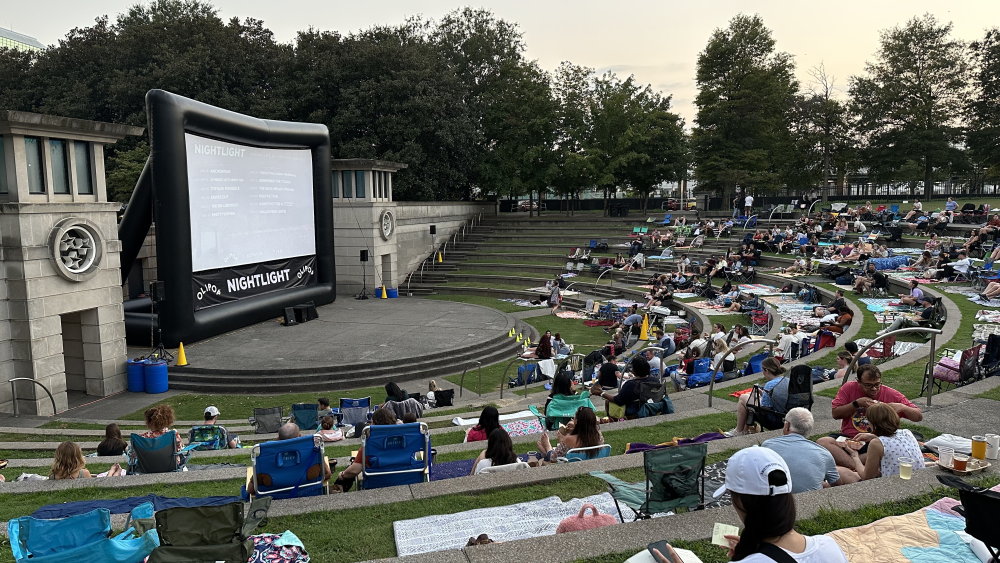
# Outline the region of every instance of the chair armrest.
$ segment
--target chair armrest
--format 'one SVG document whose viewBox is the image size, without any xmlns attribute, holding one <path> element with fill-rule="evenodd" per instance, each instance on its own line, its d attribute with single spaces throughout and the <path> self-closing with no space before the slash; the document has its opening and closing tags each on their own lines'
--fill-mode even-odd
<svg viewBox="0 0 1000 563">
<path fill-rule="evenodd" d="M 257 494 L 255 490 L 254 493 L 250 494 L 250 484 L 252 480 L 253 472 L 253 467 L 247 467 L 246 480 L 244 487 L 251 499 Z"/>
<path fill-rule="evenodd" d="M 329 483 L 331 479 L 335 479 L 331 471 L 331 474 L 329 478 L 324 478 L 323 482 L 323 486 L 324 494 L 329 494 Z M 329 468 L 329 457 L 326 455 L 323 456 L 324 470 L 324 476 L 325 474 L 326 468 Z"/>
</svg>

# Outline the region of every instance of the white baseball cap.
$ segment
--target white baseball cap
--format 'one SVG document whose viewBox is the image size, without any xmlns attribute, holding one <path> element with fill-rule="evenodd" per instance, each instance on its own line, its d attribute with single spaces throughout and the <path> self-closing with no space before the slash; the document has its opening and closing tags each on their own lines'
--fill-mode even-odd
<svg viewBox="0 0 1000 563">
<path fill-rule="evenodd" d="M 728 490 L 742 494 L 761 496 L 770 496 L 791 493 L 792 489 L 791 476 L 787 464 L 777 452 L 768 448 L 755 446 L 738 451 L 729 459 L 726 470 L 725 484 L 714 492 L 713 497 L 718 498 Z M 786 485 L 776 486 L 770 485 L 768 481 L 769 474 L 777 469 L 785 473 L 787 480 Z"/>
<path fill-rule="evenodd" d="M 218 408 L 213 405 L 207 407 L 204 412 L 214 417 L 216 417 L 220 415 L 220 410 L 219 412 Z"/>
</svg>

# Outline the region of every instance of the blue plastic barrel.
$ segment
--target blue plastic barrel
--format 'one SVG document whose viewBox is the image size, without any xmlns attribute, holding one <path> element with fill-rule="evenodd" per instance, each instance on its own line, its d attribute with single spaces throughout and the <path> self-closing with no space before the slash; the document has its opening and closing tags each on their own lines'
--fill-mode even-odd
<svg viewBox="0 0 1000 563">
<path fill-rule="evenodd" d="M 144 376 L 145 392 L 151 394 L 156 394 L 168 391 L 167 366 L 167 362 L 163 360 L 146 360 L 144 364 Z"/>
<path fill-rule="evenodd" d="M 394 288 L 387 288 L 387 298 L 398 298 L 398 289 Z"/>
<path fill-rule="evenodd" d="M 145 360 L 133 359 L 127 359 L 127 387 L 130 392 L 140 393 L 145 391 L 144 376 L 144 364 Z"/>
</svg>

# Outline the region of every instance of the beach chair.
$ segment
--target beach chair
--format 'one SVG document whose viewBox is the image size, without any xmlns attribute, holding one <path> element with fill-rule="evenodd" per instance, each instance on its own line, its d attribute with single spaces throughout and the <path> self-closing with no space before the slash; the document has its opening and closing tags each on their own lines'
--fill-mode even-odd
<svg viewBox="0 0 1000 563">
<path fill-rule="evenodd" d="M 155 438 L 146 438 L 137 433 L 130 434 L 130 445 L 127 449 L 128 460 L 127 465 L 127 474 L 133 474 L 169 473 L 180 470 L 187 458 L 186 452 L 198 445 L 188 446 L 180 452 L 176 451 L 177 430 L 171 430 Z"/>
<path fill-rule="evenodd" d="M 589 393 L 582 393 L 573 396 L 559 395 L 554 395 L 545 408 L 545 412 L 541 413 L 535 405 L 529 405 L 529 409 L 538 419 L 540 424 L 548 430 L 557 430 L 560 424 L 566 424 L 574 417 L 579 408 L 585 407 L 597 411 L 590 398 Z"/>
<path fill-rule="evenodd" d="M 641 231 L 640 227 L 634 227 L 632 231 L 629 235 L 631 237 L 635 237 L 639 235 Z"/>
<path fill-rule="evenodd" d="M 512 463 L 503 465 L 486 467 L 479 473 L 484 474 L 502 473 L 524 469 L 529 469 L 530 465 L 526 462 L 522 461 Z"/>
<path fill-rule="evenodd" d="M 977 344 L 972 347 L 963 351 L 958 366 L 954 366 L 942 362 L 937 364 L 933 371 L 933 383 L 940 393 L 944 385 L 959 386 L 978 380 L 979 376 L 980 345 Z"/>
<path fill-rule="evenodd" d="M 661 449 L 643 451 L 644 482 L 629 483 L 602 471 L 591 471 L 590 475 L 606 481 L 621 518 L 624 522 L 621 506 L 623 504 L 635 513 L 636 519 L 649 519 L 653 514 L 675 511 L 679 508 L 693 509 L 704 505 L 705 483 L 704 471 L 707 455 L 707 444 L 694 444 Z"/>
<path fill-rule="evenodd" d="M 429 481 L 431 446 L 431 442 L 427 424 L 418 422 L 399 425 L 378 425 L 366 427 L 362 432 L 363 466 L 359 488 L 367 490 L 398 485 L 407 485 Z"/>
<path fill-rule="evenodd" d="M 769 351 L 766 350 L 755 355 L 751 356 L 744 369 L 743 376 L 759 373 L 761 373 L 761 362 L 769 356 Z"/>
<path fill-rule="evenodd" d="M 134 528 L 112 537 L 111 515 L 109 509 L 101 508 L 81 514 L 58 519 L 41 519 L 25 516 L 9 520 L 7 529 L 14 560 L 18 563 L 132 563 L 144 560 L 159 544 L 157 533 L 150 529 L 133 538 Z M 135 507 L 129 515 L 133 518 L 147 518 L 153 516 L 153 505 L 147 502 Z"/>
<path fill-rule="evenodd" d="M 590 239 L 589 244 L 589 248 L 592 250 L 596 249 L 598 242 L 597 244 L 597 239 Z"/>
<path fill-rule="evenodd" d="M 750 322 L 747 328 L 752 336 L 766 336 L 770 329 L 771 323 L 770 314 L 765 310 L 761 309 L 759 310 L 753 310 L 749 312 Z"/>
<path fill-rule="evenodd" d="M 570 249 L 570 253 L 566 256 L 570 259 L 575 259 L 579 257 L 580 255 L 580 248 L 577 247 L 573 247 Z"/>
<path fill-rule="evenodd" d="M 608 443 L 601 445 L 589 447 L 574 448 L 567 451 L 566 456 L 557 458 L 557 462 L 563 463 L 568 462 L 573 462 L 584 461 L 590 459 L 597 459 L 610 457 L 611 453 L 611 447 Z"/>
<path fill-rule="evenodd" d="M 961 506 L 953 509 L 965 518 L 965 533 L 983 543 L 994 562 L 1000 560 L 1000 534 L 996 525 L 996 516 L 1000 510 L 1000 493 L 967 483 L 958 477 L 951 475 L 937 475 L 938 481 L 947 486 L 958 488 Z"/>
<path fill-rule="evenodd" d="M 198 451 L 207 451 L 227 449 L 228 445 L 225 441 L 223 434 L 219 426 L 212 425 L 193 426 L 190 433 L 190 439 L 191 445 L 199 444 L 193 448 Z"/>
<path fill-rule="evenodd" d="M 302 430 L 307 431 L 314 430 L 319 427 L 318 420 L 319 404 L 300 403 L 292 405 L 292 421 Z"/>
<path fill-rule="evenodd" d="M 236 502 L 215 506 L 187 507 L 175 507 L 156 512 L 152 519 L 136 521 L 136 528 L 154 527 L 161 545 L 153 550 L 146 563 L 173 563 L 181 561 L 210 561 L 231 563 L 247 561 L 254 555 L 254 542 L 251 536 L 260 523 L 265 519 L 271 503 L 271 497 L 265 496 L 254 500 L 244 514 L 244 502 Z"/>
<path fill-rule="evenodd" d="M 249 424 L 253 426 L 255 434 L 269 434 L 276 433 L 280 427 L 284 422 L 283 407 L 262 408 L 253 408 L 254 415 L 248 418 Z"/>
<path fill-rule="evenodd" d="M 692 242 L 690 248 L 694 249 L 695 248 L 699 248 L 703 246 L 705 238 L 705 235 L 698 235 Z"/>
<path fill-rule="evenodd" d="M 659 224 L 662 226 L 668 226 L 672 218 L 672 214 L 665 214 L 663 221 Z"/>
<path fill-rule="evenodd" d="M 366 423 L 370 420 L 373 410 L 371 402 L 371 397 L 366 397 L 358 399 L 341 398 L 339 402 L 339 412 L 341 419 L 341 424 L 347 426 L 354 426 L 362 423 Z"/>
<path fill-rule="evenodd" d="M 881 342 L 881 348 L 877 347 L 868 350 L 867 354 L 869 358 L 871 358 L 873 363 L 879 363 L 874 360 L 885 361 L 895 356 L 894 347 L 896 340 L 896 336 L 891 336 L 884 338 Z"/>
<path fill-rule="evenodd" d="M 647 227 L 642 227 L 640 231 L 641 236 L 642 235 L 644 235 L 648 234 L 649 228 Z"/>
<path fill-rule="evenodd" d="M 799 365 L 792 368 L 788 375 L 788 393 L 785 410 L 780 411 L 772 407 L 765 407 L 761 405 L 760 398 L 765 391 L 761 385 L 753 385 L 756 392 L 751 395 L 751 400 L 747 402 L 747 425 L 760 424 L 763 429 L 770 430 L 777 430 L 783 426 L 785 413 L 793 408 L 801 407 L 811 411 L 813 403 L 813 392 L 812 369 L 809 365 Z"/>
<path fill-rule="evenodd" d="M 251 451 L 251 466 L 247 470 L 247 485 L 253 481 L 255 492 L 251 497 L 248 486 L 243 486 L 242 495 L 244 500 L 259 497 L 268 496 L 274 499 L 285 499 L 315 496 L 326 494 L 326 484 L 324 467 L 329 467 L 329 462 L 324 453 L 324 444 L 321 436 L 314 434 L 291 439 L 266 442 L 255 445 Z"/>
</svg>

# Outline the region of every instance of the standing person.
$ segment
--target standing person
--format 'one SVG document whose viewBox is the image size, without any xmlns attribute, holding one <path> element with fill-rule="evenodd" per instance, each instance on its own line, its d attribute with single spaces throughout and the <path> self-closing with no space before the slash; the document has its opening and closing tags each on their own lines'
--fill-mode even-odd
<svg viewBox="0 0 1000 563">
<path fill-rule="evenodd" d="M 738 451 L 728 462 L 725 484 L 712 495 L 716 498 L 729 491 L 734 507 L 745 527 L 739 536 L 727 535 L 730 547 L 729 558 L 746 563 L 771 563 L 789 558 L 799 563 L 847 563 L 847 558 L 835 540 L 826 535 L 804 536 L 795 531 L 796 509 L 792 489 L 791 471 L 783 458 L 772 449 L 755 446 Z"/>
<path fill-rule="evenodd" d="M 744 205 L 745 216 L 750 217 L 752 213 L 752 209 L 754 200 L 753 196 L 748 192 L 745 198 Z"/>
<path fill-rule="evenodd" d="M 123 455 L 127 446 L 126 442 L 122 438 L 122 433 L 117 423 L 111 423 L 106 426 L 106 432 L 105 439 L 98 445 L 97 450 L 98 456 L 114 456 Z"/>
<path fill-rule="evenodd" d="M 551 314 L 555 314 L 559 307 L 561 300 L 560 289 L 558 284 L 553 284 L 550 293 L 548 300 L 548 304 L 551 308 Z"/>
<path fill-rule="evenodd" d="M 738 216 L 739 206 L 740 208 L 741 197 L 738 192 L 734 195 L 733 203 L 733 212 L 732 217 L 735 218 Z"/>
</svg>

